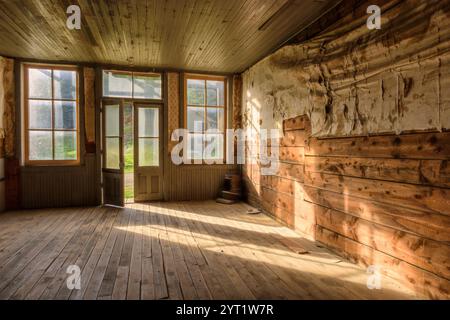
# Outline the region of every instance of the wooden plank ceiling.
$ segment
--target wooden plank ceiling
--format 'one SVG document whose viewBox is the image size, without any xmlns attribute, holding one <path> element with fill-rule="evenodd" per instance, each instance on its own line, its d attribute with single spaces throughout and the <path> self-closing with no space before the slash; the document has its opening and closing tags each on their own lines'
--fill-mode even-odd
<svg viewBox="0 0 450 320">
<path fill-rule="evenodd" d="M 96 0 L 41 0 L 37 1 L 25 0 L 0 0 L 0 55 L 22 58 L 56 61 L 113 64 L 230 73 L 243 71 L 271 52 L 297 32 L 307 26 L 328 10 L 337 1 L 325 0 Z M 66 8 L 72 4 L 80 5 L 82 13 L 82 30 L 69 30 L 66 26 Z"/>
</svg>

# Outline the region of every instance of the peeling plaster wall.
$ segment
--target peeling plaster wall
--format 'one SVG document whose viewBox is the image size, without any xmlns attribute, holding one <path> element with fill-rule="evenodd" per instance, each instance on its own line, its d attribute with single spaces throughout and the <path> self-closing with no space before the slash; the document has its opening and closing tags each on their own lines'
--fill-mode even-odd
<svg viewBox="0 0 450 320">
<path fill-rule="evenodd" d="M 362 135 L 414 131 L 450 129 L 450 1 L 409 0 L 405 1 L 390 1 L 382 7 L 382 30 L 369 30 L 366 26 L 366 4 L 355 10 L 357 16 L 332 26 L 311 40 L 300 44 L 286 46 L 252 67 L 243 74 L 243 115 L 244 127 L 281 128 L 283 120 L 306 114 L 311 119 L 312 135 L 316 137 Z"/>
</svg>

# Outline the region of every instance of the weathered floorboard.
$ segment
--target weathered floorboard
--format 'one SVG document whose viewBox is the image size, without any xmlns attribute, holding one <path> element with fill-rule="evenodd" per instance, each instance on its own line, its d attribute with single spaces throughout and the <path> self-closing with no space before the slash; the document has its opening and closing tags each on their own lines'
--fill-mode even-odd
<svg viewBox="0 0 450 320">
<path fill-rule="evenodd" d="M 52 209 L 45 213 L 38 211 L 22 213 L 37 223 L 19 223 L 24 215 L 9 213 L 0 216 L 0 224 L 12 232 L 18 225 L 22 230 L 14 237 L 7 237 L 0 244 L 0 254 L 4 248 L 19 248 L 17 252 L 8 251 L 1 266 L 0 285 L 0 298 L 5 299 L 373 299 L 384 298 L 395 299 L 416 298 L 409 290 L 390 278 L 383 279 L 383 290 L 371 291 L 366 286 L 366 273 L 364 269 L 345 261 L 264 215 L 250 215 L 246 213 L 248 206 L 242 203 L 228 206 L 209 201 L 168 203 L 134 204 L 125 209 L 109 208 Z M 78 265 L 81 271 L 81 290 L 71 290 L 67 286 L 67 268 L 71 265 Z M 424 244 L 428 254 L 438 255 L 445 264 L 445 253 L 431 241 Z M 435 272 L 444 272 L 438 264 Z M 358 235 L 363 240 L 367 238 L 364 234 Z"/>
</svg>

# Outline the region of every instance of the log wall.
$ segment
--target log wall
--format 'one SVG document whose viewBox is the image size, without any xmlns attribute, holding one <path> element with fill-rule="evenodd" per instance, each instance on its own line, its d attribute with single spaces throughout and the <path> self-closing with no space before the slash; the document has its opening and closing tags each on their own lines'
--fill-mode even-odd
<svg viewBox="0 0 450 320">
<path fill-rule="evenodd" d="M 328 138 L 324 139 L 310 138 L 307 117 L 303 116 L 284 121 L 284 133 L 280 141 L 280 161 L 277 175 L 262 177 L 260 165 L 245 165 L 244 174 L 250 203 L 262 208 L 276 219 L 352 260 L 365 266 L 380 265 L 385 274 L 398 279 L 413 287 L 420 296 L 435 298 L 450 298 L 450 132 L 434 133 L 418 133 L 365 137 Z"/>
</svg>

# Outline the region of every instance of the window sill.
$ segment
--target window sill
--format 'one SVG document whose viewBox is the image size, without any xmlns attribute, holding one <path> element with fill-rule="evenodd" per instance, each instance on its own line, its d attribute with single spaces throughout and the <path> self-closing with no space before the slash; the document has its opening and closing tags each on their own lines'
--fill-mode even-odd
<svg viewBox="0 0 450 320">
<path fill-rule="evenodd" d="M 78 160 L 76 161 L 50 161 L 52 162 L 46 161 L 26 161 L 24 165 L 24 167 L 44 167 L 48 168 L 55 167 L 53 168 L 66 167 L 80 167 L 81 165 L 80 161 Z"/>
<path fill-rule="evenodd" d="M 194 163 L 182 163 L 179 165 L 175 165 L 178 166 L 188 167 L 205 166 L 231 166 L 234 164 L 229 164 L 224 161 L 223 163 L 208 163 L 204 162 Z"/>
</svg>

